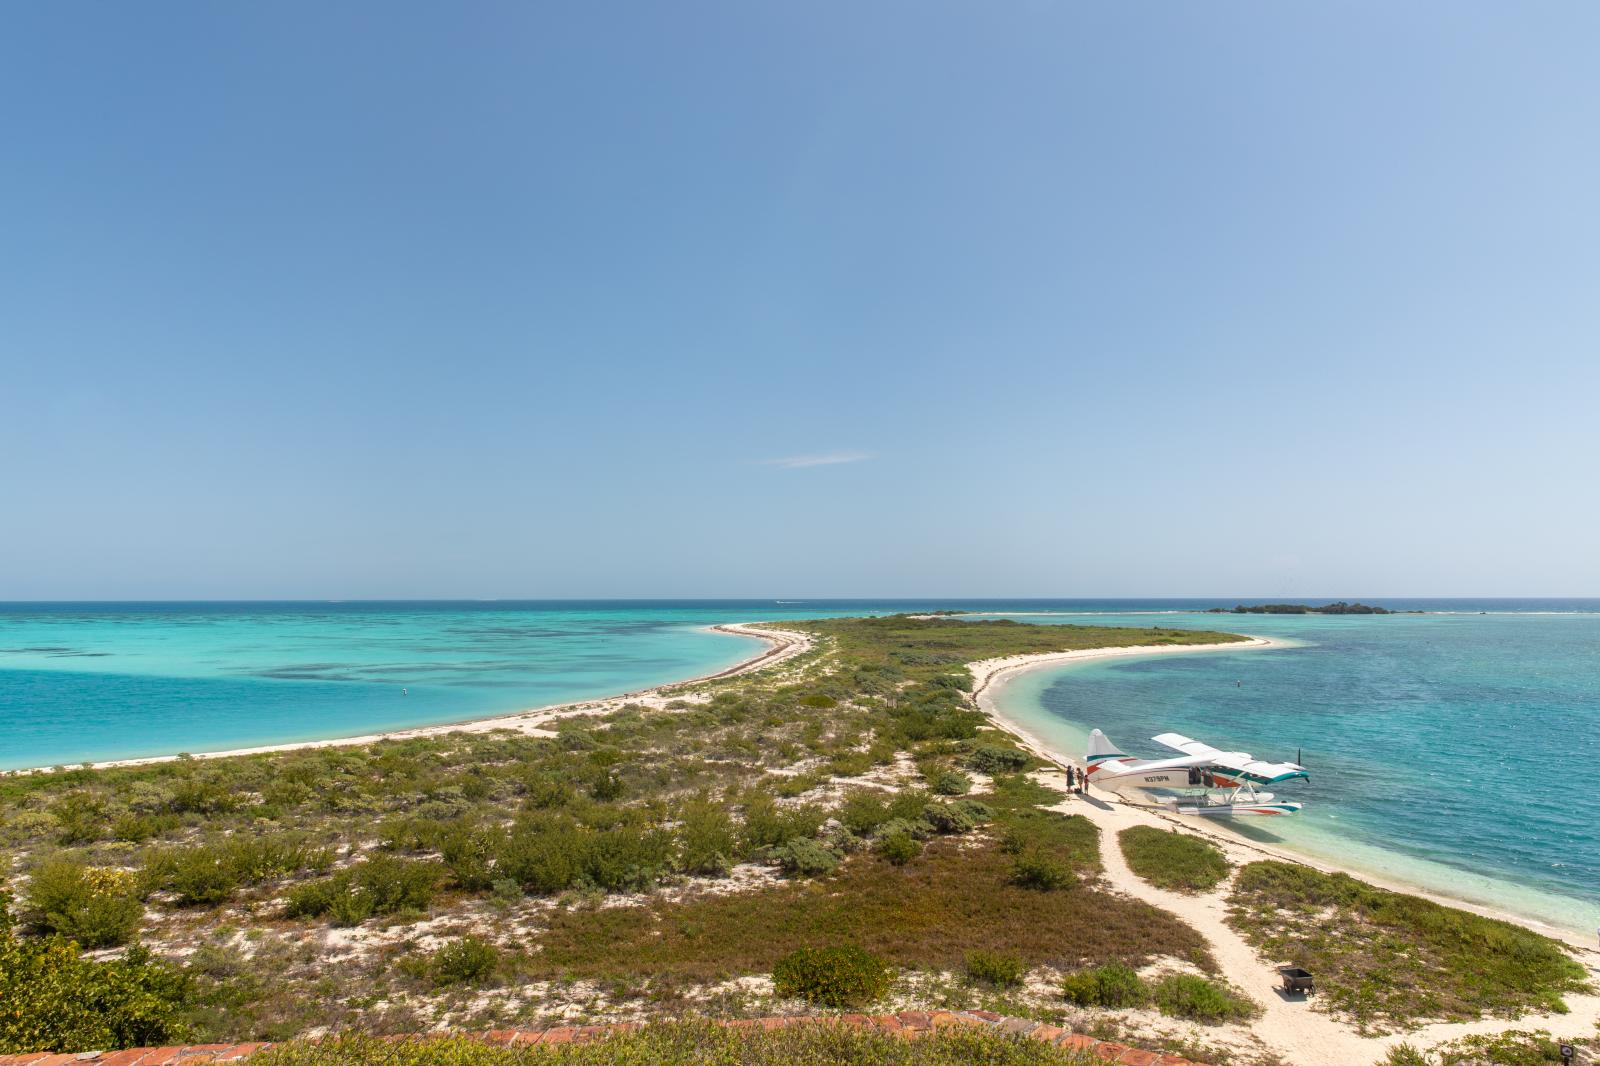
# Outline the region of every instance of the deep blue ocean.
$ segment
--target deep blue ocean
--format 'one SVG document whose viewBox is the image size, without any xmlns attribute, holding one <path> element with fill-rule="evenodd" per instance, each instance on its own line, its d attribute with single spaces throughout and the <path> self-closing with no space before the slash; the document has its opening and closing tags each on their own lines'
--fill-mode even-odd
<svg viewBox="0 0 1600 1066">
<path fill-rule="evenodd" d="M 1574 781 L 1600 747 L 1600 600 L 1365 600 L 1416 614 L 1384 616 L 1216 616 L 1197 612 L 1237 600 L 925 600 L 0 604 L 0 769 L 258 745 L 452 721 L 626 691 L 722 669 L 755 652 L 754 641 L 707 631 L 713 623 L 944 608 L 996 613 L 1028 621 L 1213 628 L 1289 639 L 1285 648 L 1096 662 L 1030 674 L 1005 690 L 1004 710 L 1066 749 L 1097 725 L 1130 754 L 1158 755 L 1148 737 L 1172 729 L 1274 760 L 1302 754 L 1313 780 L 1282 791 L 1308 804 L 1296 819 L 1274 819 L 1245 831 L 1458 895 L 1587 930 L 1600 923 L 1600 809 Z"/>
</svg>

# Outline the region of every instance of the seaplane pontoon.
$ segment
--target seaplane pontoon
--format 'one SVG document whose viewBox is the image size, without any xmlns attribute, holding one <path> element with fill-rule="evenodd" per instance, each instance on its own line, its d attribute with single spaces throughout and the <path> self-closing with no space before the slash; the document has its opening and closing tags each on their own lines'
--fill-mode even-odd
<svg viewBox="0 0 1600 1066">
<path fill-rule="evenodd" d="M 1183 791 L 1186 795 L 1166 798 L 1161 805 L 1177 814 L 1205 816 L 1258 816 L 1291 814 L 1303 809 L 1300 802 L 1278 800 L 1271 792 L 1263 792 L 1257 787 L 1310 777 L 1305 767 L 1297 763 L 1267 763 L 1243 752 L 1226 752 L 1176 733 L 1165 733 L 1152 738 L 1154 742 L 1183 753 L 1180 757 L 1155 760 L 1137 760 L 1120 751 L 1100 729 L 1091 731 L 1086 756 L 1086 779 L 1090 784 L 1119 793 L 1128 788 L 1161 792 Z"/>
</svg>

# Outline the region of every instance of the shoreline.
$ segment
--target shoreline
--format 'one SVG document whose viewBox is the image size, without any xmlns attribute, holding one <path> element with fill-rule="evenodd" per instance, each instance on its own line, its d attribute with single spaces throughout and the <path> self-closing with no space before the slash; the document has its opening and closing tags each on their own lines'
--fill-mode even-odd
<svg viewBox="0 0 1600 1066">
<path fill-rule="evenodd" d="M 810 650 L 813 642 L 809 636 L 795 631 L 762 628 L 756 623 L 724 623 L 704 627 L 708 630 L 760 640 L 764 646 L 758 653 L 721 670 L 614 695 L 606 695 L 479 717 L 349 736 L 321 738 L 202 752 L 169 754 L 69 764 L 64 769 L 87 767 L 97 769 L 151 765 L 185 759 L 216 759 L 318 748 L 367 745 L 385 740 L 404 740 L 459 732 L 478 733 L 508 730 L 536 735 L 550 733 L 543 726 L 561 718 L 584 713 L 599 713 L 624 703 L 660 698 L 676 688 L 736 676 L 779 663 Z M 56 766 L 0 770 L 0 778 L 57 772 Z"/>
<path fill-rule="evenodd" d="M 1598 955 L 1587 931 L 1555 924 L 1510 910 L 1483 905 L 1358 866 L 1342 864 L 1283 845 L 1264 844 L 1227 831 L 1222 825 L 1198 819 L 1181 819 L 1157 808 L 1125 801 L 1098 789 L 1093 802 L 1120 810 L 1144 812 L 1154 820 L 1200 834 L 1230 850 L 1253 852 L 1263 857 L 1307 866 L 1325 873 L 1344 873 L 1384 889 L 1422 897 L 1437 903 L 1518 925 L 1562 942 L 1592 956 Z M 1011 681 L 1024 674 L 1092 659 L 1198 652 L 1285 647 L 1286 641 L 1252 636 L 1248 641 L 1200 645 L 1151 646 L 1085 650 L 985 660 L 969 664 L 975 683 L 972 698 L 994 726 L 1015 738 L 1030 752 L 1057 767 L 1082 767 L 1082 759 L 1060 752 L 1021 724 L 1008 718 L 999 706 L 998 695 Z"/>
</svg>

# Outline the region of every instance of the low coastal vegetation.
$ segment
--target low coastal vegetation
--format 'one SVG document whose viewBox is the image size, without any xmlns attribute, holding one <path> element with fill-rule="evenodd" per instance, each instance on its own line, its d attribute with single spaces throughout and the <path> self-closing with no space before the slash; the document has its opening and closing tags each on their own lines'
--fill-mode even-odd
<svg viewBox="0 0 1600 1066">
<path fill-rule="evenodd" d="M 1105 1061 L 1090 1055 L 994 1031 L 966 1029 L 936 1031 L 915 1040 L 843 1026 L 815 1023 L 773 1030 L 724 1028 L 700 1023 L 660 1023 L 632 1033 L 618 1033 L 591 1043 L 529 1048 L 495 1047 L 464 1038 L 387 1042 L 361 1037 L 278 1045 L 251 1062 L 264 1066 L 644 1066 L 701 1066 L 736 1063 L 742 1066 L 969 1066 L 1089 1066 Z"/>
<path fill-rule="evenodd" d="M 973 707 L 969 661 L 1139 643 L 1165 645 L 1238 640 L 1225 634 L 898 617 L 789 623 L 815 646 L 783 667 L 568 712 L 533 730 L 469 731 L 342 747 L 0 777 L 0 842 L 8 851 L 20 925 L 9 942 L 24 951 L 50 946 L 84 971 L 164 985 L 159 1024 L 94 1033 L 52 1023 L 49 995 L 27 999 L 32 1047 L 70 1050 L 176 1040 L 284 1039 L 311 1028 L 358 1028 L 377 1033 L 661 1017 L 689 1011 L 723 1017 L 814 1007 L 828 998 L 788 984 L 797 951 L 877 959 L 883 977 L 849 995 L 941 1006 L 960 991 L 1012 987 L 1027 971 L 1170 959 L 1211 969 L 1202 937 L 1165 912 L 1097 888 L 1100 840 L 1087 819 L 1046 810 L 1061 798 L 1029 775 L 1042 765 Z"/>
<path fill-rule="evenodd" d="M 1557 1066 L 1568 1063 L 1579 1066 L 1586 1060 L 1579 1058 L 1567 1059 L 1560 1053 L 1563 1043 L 1576 1049 L 1592 1049 L 1593 1041 L 1574 1039 L 1558 1039 L 1543 1031 L 1534 1032 L 1514 1030 L 1497 1034 L 1479 1034 L 1441 1043 L 1425 1051 L 1408 1044 L 1398 1045 L 1383 1061 L 1382 1066 Z"/>
<path fill-rule="evenodd" d="M 1146 980 L 1130 967 L 1119 963 L 1111 963 L 1068 974 L 1062 985 L 1063 997 L 1078 1005 L 1116 1010 L 1154 1006 L 1164 1015 L 1211 1024 L 1247 1019 L 1258 1013 L 1254 1005 L 1223 983 L 1195 974 L 1171 973 L 1151 981 Z"/>
<path fill-rule="evenodd" d="M 183 1016 L 191 1001 L 191 982 L 183 970 L 153 958 L 147 950 L 137 947 L 116 960 L 97 962 L 84 957 L 78 943 L 57 935 L 23 938 L 16 936 L 8 896 L 0 890 L 0 1055 L 60 1047 L 99 1048 L 166 1044 L 187 1028 Z"/>
<path fill-rule="evenodd" d="M 1380 889 L 1343 874 L 1327 874 L 1296 864 L 1264 860 L 1244 866 L 1234 881 L 1229 920 L 1264 956 L 1314 971 L 1319 998 L 1366 1029 L 1385 1031 L 1437 1020 L 1456 1021 L 1488 1015 L 1515 1017 L 1534 1009 L 1566 1013 L 1562 995 L 1586 990 L 1586 971 L 1560 944 L 1519 926 L 1441 905 L 1420 897 Z"/>
<path fill-rule="evenodd" d="M 1227 879 L 1231 866 L 1222 851 L 1209 841 L 1199 836 L 1147 826 L 1135 826 L 1118 833 L 1119 845 L 1128 864 L 1135 874 L 1159 888 L 1188 893 L 1209 892 Z"/>
</svg>

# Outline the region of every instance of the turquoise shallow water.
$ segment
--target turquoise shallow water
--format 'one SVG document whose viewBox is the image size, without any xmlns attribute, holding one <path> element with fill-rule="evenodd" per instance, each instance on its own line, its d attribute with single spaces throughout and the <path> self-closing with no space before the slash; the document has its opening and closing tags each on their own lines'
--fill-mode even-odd
<svg viewBox="0 0 1600 1066">
<path fill-rule="evenodd" d="M 1600 614 L 1525 614 L 1228 618 L 1234 630 L 1291 640 L 1285 648 L 1092 662 L 1025 675 L 1001 692 L 1000 705 L 1007 715 L 1059 749 L 1080 755 L 1089 729 L 1098 726 L 1128 753 L 1153 758 L 1169 753 L 1148 738 L 1170 729 L 1269 759 L 1294 759 L 1301 750 L 1312 780 L 1280 787 L 1278 794 L 1307 803 L 1299 817 L 1233 822 L 1242 835 L 1286 846 L 1455 896 L 1591 934 L 1600 923 L 1600 811 L 1582 783 L 1589 760 L 1600 747 Z"/>
<path fill-rule="evenodd" d="M 1600 813 L 1580 784 L 1587 757 L 1600 749 L 1600 601 L 1381 601 L 1389 606 L 1445 613 L 1375 617 L 1210 616 L 1193 612 L 1218 601 L 905 601 L 857 600 L 534 603 L 226 604 L 0 604 L 0 769 L 231 748 L 451 721 L 631 690 L 722 669 L 756 652 L 755 642 L 706 630 L 716 622 L 942 608 L 988 611 L 1038 621 L 1219 628 L 1293 639 L 1287 649 L 1118 660 L 1026 675 L 1001 695 L 1006 712 L 1074 753 L 1088 727 L 1101 726 L 1129 753 L 1157 755 L 1147 738 L 1168 728 L 1277 759 L 1303 748 L 1313 781 L 1292 790 L 1308 804 L 1301 817 L 1250 824 L 1264 838 L 1573 928 L 1592 929 L 1600 918 Z"/>
</svg>

